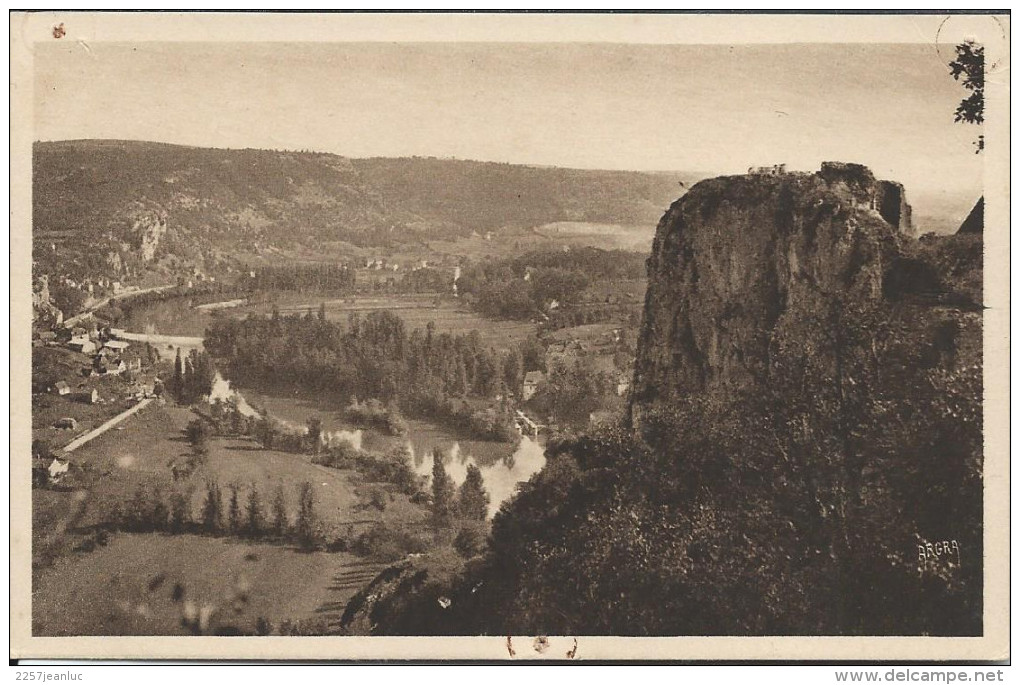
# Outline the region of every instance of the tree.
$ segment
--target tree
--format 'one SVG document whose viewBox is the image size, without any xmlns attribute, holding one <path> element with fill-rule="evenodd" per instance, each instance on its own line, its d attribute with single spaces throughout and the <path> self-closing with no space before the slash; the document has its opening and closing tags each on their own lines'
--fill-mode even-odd
<svg viewBox="0 0 1020 685">
<path fill-rule="evenodd" d="M 191 522 L 190 499 L 187 493 L 175 492 L 171 495 L 170 502 L 170 512 L 169 519 L 170 531 L 174 533 L 179 533 L 183 532 Z"/>
<path fill-rule="evenodd" d="M 955 121 L 980 125 L 983 123 L 984 101 L 984 47 L 969 40 L 956 46 L 956 59 L 949 64 L 953 78 L 961 82 L 963 87 L 971 93 L 961 101 L 955 112 Z M 976 153 L 980 153 L 984 148 L 984 140 L 983 135 L 979 135 L 976 143 Z"/>
<path fill-rule="evenodd" d="M 272 510 L 272 530 L 274 535 L 281 537 L 285 535 L 289 527 L 289 522 L 287 512 L 287 508 L 284 490 L 282 485 L 276 488 L 271 508 Z"/>
<path fill-rule="evenodd" d="M 314 507 L 314 492 L 311 483 L 305 482 L 300 485 L 299 496 L 298 516 L 295 525 L 295 531 L 299 546 L 306 551 L 311 551 L 316 547 L 318 538 L 318 524 Z"/>
<path fill-rule="evenodd" d="M 235 483 L 230 486 L 231 493 L 229 502 L 228 517 L 228 528 L 230 532 L 236 534 L 240 532 L 242 524 L 241 517 L 241 512 L 239 498 L 239 488 Z"/>
<path fill-rule="evenodd" d="M 264 528 L 264 520 L 261 503 L 256 484 L 253 483 L 250 488 L 247 501 L 245 528 L 247 535 L 252 538 L 257 538 L 261 536 Z"/>
<path fill-rule="evenodd" d="M 152 530 L 165 530 L 169 517 L 169 511 L 166 503 L 164 500 L 164 494 L 162 488 L 157 484 L 152 495 L 152 505 L 149 513 L 150 519 L 150 526 Z"/>
<path fill-rule="evenodd" d="M 144 485 L 139 485 L 136 489 L 131 499 L 128 504 L 123 518 L 130 530 L 135 530 L 139 531 L 146 530 L 151 521 L 151 508 L 149 504 L 149 497 Z"/>
<path fill-rule="evenodd" d="M 442 528 L 451 524 L 454 512 L 455 485 L 445 469 L 443 453 L 441 449 L 435 448 L 433 452 L 432 487 L 432 503 L 434 523 Z"/>
<path fill-rule="evenodd" d="M 222 511 L 221 492 L 217 481 L 209 481 L 207 484 L 206 495 L 202 508 L 202 525 L 204 530 L 208 533 L 214 534 L 218 532 L 222 529 Z"/>
<path fill-rule="evenodd" d="M 209 432 L 207 424 L 201 419 L 196 418 L 190 421 L 185 430 L 187 438 L 196 456 L 203 457 L 208 453 L 208 446 Z"/>
<path fill-rule="evenodd" d="M 145 360 L 146 366 L 152 366 L 159 361 L 159 353 L 150 343 L 146 342 L 144 355 L 143 359 Z"/>
<path fill-rule="evenodd" d="M 311 449 L 315 454 L 319 453 L 321 447 L 322 425 L 322 420 L 318 417 L 310 417 L 307 422 L 307 430 L 306 437 Z"/>
<path fill-rule="evenodd" d="M 216 373 L 211 358 L 207 353 L 193 350 L 189 356 L 189 373 L 186 381 L 188 401 L 193 402 L 210 393 Z"/>
<path fill-rule="evenodd" d="M 453 543 L 454 549 L 463 557 L 467 559 L 477 555 L 483 551 L 485 547 L 485 533 L 476 525 L 461 528 Z"/>
<path fill-rule="evenodd" d="M 467 474 L 464 482 L 460 487 L 458 494 L 458 507 L 461 517 L 466 519 L 484 521 L 487 517 L 490 498 L 484 487 L 484 480 L 480 470 L 476 465 L 472 464 L 467 467 Z"/>
<path fill-rule="evenodd" d="M 181 350 L 178 346 L 174 364 L 174 371 L 171 383 L 171 393 L 179 401 L 184 390 L 184 364 L 181 355 Z"/>
<path fill-rule="evenodd" d="M 503 368 L 503 380 L 506 386 L 515 396 L 519 396 L 522 390 L 524 374 L 524 367 L 523 356 L 518 348 L 514 348 L 509 351 L 504 359 Z"/>
<path fill-rule="evenodd" d="M 536 370 L 546 372 L 545 348 L 536 336 L 531 336 L 523 341 L 520 345 L 520 350 L 525 373 Z"/>
<path fill-rule="evenodd" d="M 180 397 L 179 401 L 185 404 L 189 404 L 193 402 L 195 398 L 194 391 L 194 376 L 195 378 L 193 356 L 189 356 L 184 359 L 184 364 L 182 378 L 182 384 L 180 392 Z"/>
<path fill-rule="evenodd" d="M 88 297 L 87 293 L 77 288 L 58 281 L 49 285 L 51 303 L 66 316 L 69 317 L 78 313 L 83 309 Z"/>
<path fill-rule="evenodd" d="M 33 439 L 31 449 L 33 457 L 39 457 L 48 458 L 52 457 L 53 451 L 51 444 L 47 441 L 39 439 Z"/>
</svg>

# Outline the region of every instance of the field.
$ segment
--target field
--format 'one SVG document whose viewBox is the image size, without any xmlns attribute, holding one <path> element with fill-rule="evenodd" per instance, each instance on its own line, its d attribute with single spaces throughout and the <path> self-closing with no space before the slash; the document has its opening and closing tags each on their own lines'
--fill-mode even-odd
<svg viewBox="0 0 1020 685">
<path fill-rule="evenodd" d="M 338 300 L 334 294 L 317 296 L 309 293 L 278 292 L 247 305 L 215 311 L 193 309 L 190 298 L 181 298 L 139 306 L 128 313 L 117 326 L 131 332 L 191 336 L 202 335 L 217 317 L 243 318 L 252 313 L 269 316 L 275 306 L 283 315 L 304 314 L 310 310 L 317 312 L 321 304 L 325 302 L 327 319 L 345 323 L 350 313 L 356 312 L 363 316 L 373 311 L 389 311 L 401 317 L 409 330 L 424 329 L 429 322 L 434 322 L 437 332 L 463 335 L 477 329 L 485 344 L 498 349 L 507 349 L 535 333 L 536 325 L 530 322 L 491 320 L 478 315 L 456 301 L 443 300 L 437 308 L 434 295 L 401 295 L 355 296 Z"/>
<path fill-rule="evenodd" d="M 197 608 L 211 607 L 210 628 L 232 626 L 250 632 L 256 630 L 258 618 L 264 617 L 277 632 L 284 620 L 337 622 L 348 600 L 384 567 L 344 553 L 304 553 L 278 546 L 188 535 L 119 534 L 106 546 L 86 555 L 63 559 L 38 577 L 33 587 L 33 633 L 37 635 L 106 635 L 187 634 L 180 623 L 189 602 Z"/>
<path fill-rule="evenodd" d="M 545 238 L 554 245 L 587 246 L 599 247 L 605 249 L 618 249 L 637 252 L 650 253 L 655 233 L 655 225 L 623 225 L 580 222 L 555 222 L 534 228 L 534 233 Z"/>
<path fill-rule="evenodd" d="M 656 227 L 654 223 L 639 225 L 629 225 L 563 221 L 546 224 L 530 228 L 505 228 L 489 238 L 481 235 L 445 240 L 429 240 L 428 245 L 429 252 L 448 257 L 464 257 L 474 260 L 505 257 L 510 254 L 516 254 L 536 250 L 558 250 L 568 247 L 590 246 L 608 250 L 619 249 L 649 254 Z"/>
<path fill-rule="evenodd" d="M 424 511 L 387 485 L 367 483 L 356 472 L 338 470 L 312 464 L 308 456 L 264 450 L 248 439 L 213 438 L 206 462 L 186 481 L 174 483 L 167 463 L 190 453 L 181 431 L 195 415 L 189 409 L 155 405 L 127 420 L 122 431 L 112 430 L 74 453 L 73 461 L 85 470 L 87 487 L 67 491 L 39 489 L 33 491 L 34 624 L 40 634 L 165 633 L 178 625 L 172 617 L 182 606 L 169 600 L 170 587 L 179 584 L 203 602 L 222 603 L 229 587 L 243 577 L 251 587 L 250 602 L 232 617 L 248 628 L 261 615 L 277 626 L 284 620 L 306 619 L 342 611 L 343 604 L 382 567 L 343 553 L 302 553 L 285 546 L 192 535 L 114 533 L 107 545 L 83 552 L 93 526 L 108 520 L 114 507 L 123 508 L 141 486 L 150 498 L 158 486 L 165 497 L 174 489 L 191 494 L 193 516 L 198 518 L 207 480 L 216 480 L 226 492 L 236 484 L 243 504 L 251 487 L 257 487 L 266 508 L 276 487 L 282 485 L 291 521 L 295 518 L 298 488 L 304 482 L 312 483 L 319 527 L 326 540 L 359 534 L 377 521 L 412 530 L 424 528 Z M 374 491 L 383 493 L 385 511 L 364 504 Z M 160 577 L 158 591 L 147 589 Z"/>
<path fill-rule="evenodd" d="M 485 344 L 497 349 L 506 349 L 535 334 L 536 325 L 526 321 L 494 320 L 483 317 L 456 302 L 444 301 L 435 307 L 435 296 L 394 295 L 390 296 L 354 296 L 342 299 L 315 299 L 306 294 L 286 293 L 276 297 L 274 301 L 222 311 L 219 315 L 242 317 L 252 312 L 264 315 L 271 314 L 274 304 L 282 314 L 304 313 L 310 310 L 317 312 L 321 304 L 325 303 L 327 319 L 346 323 L 348 316 L 355 311 L 363 316 L 373 311 L 389 311 L 401 317 L 410 331 L 416 328 L 424 329 L 429 322 L 434 322 L 437 333 L 466 334 L 473 330 L 478 330 Z"/>
</svg>

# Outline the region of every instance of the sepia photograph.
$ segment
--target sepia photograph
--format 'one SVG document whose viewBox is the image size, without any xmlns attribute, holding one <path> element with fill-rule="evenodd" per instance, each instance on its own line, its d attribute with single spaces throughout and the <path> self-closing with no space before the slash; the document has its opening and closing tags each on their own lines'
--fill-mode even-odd
<svg viewBox="0 0 1020 685">
<path fill-rule="evenodd" d="M 1009 14 L 753 15 L 340 14 L 23 12 L 11 14 L 11 306 L 12 658 L 615 659 L 1008 659 L 1009 491 Z"/>
</svg>

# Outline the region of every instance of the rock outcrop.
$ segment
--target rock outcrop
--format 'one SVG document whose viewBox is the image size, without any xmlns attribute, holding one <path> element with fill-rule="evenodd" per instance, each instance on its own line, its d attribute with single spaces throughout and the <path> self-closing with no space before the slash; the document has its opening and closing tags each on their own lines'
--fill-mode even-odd
<svg viewBox="0 0 1020 685">
<path fill-rule="evenodd" d="M 167 231 L 167 218 L 165 212 L 146 212 L 136 216 L 132 224 L 132 233 L 138 245 L 138 249 L 142 260 L 147 262 L 153 259 L 160 241 Z"/>
<path fill-rule="evenodd" d="M 63 323 L 64 316 L 62 311 L 52 303 L 47 275 L 41 275 L 35 279 L 33 284 L 32 305 L 32 320 L 46 327 L 53 327 Z"/>
<path fill-rule="evenodd" d="M 785 317 L 824 309 L 833 298 L 882 299 L 884 274 L 913 230 L 903 187 L 897 183 L 877 180 L 866 166 L 826 162 L 818 173 L 759 174 L 714 178 L 697 184 L 668 210 L 659 223 L 648 267 L 649 282 L 635 368 L 632 401 L 636 416 L 644 408 L 697 392 L 747 387 L 763 381 L 768 371 L 771 335 Z"/>
</svg>

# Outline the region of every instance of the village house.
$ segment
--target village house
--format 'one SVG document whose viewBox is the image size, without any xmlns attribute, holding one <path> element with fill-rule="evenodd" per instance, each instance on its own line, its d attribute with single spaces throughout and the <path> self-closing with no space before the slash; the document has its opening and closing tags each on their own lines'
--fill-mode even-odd
<svg viewBox="0 0 1020 685">
<path fill-rule="evenodd" d="M 523 386 L 523 399 L 526 401 L 533 397 L 536 392 L 538 387 L 545 379 L 545 375 L 539 371 L 533 371 L 526 373 Z"/>
<path fill-rule="evenodd" d="M 627 375 L 622 375 L 618 378 L 617 385 L 617 395 L 621 397 L 625 396 L 629 392 L 631 384 L 631 380 Z"/>
<path fill-rule="evenodd" d="M 66 429 L 75 430 L 77 427 L 77 422 L 74 418 L 68 417 L 63 417 L 54 422 L 53 427 L 59 429 Z"/>
<path fill-rule="evenodd" d="M 94 342 L 87 337 L 81 336 L 73 337 L 67 344 L 69 349 L 85 354 L 93 354 L 96 350 L 96 346 Z"/>
<path fill-rule="evenodd" d="M 129 347 L 130 343 L 124 341 L 118 340 L 108 340 L 104 345 L 104 349 L 110 350 L 116 353 L 121 353 Z"/>
<path fill-rule="evenodd" d="M 131 396 L 133 399 L 140 400 L 153 397 L 155 396 L 155 384 L 137 383 L 132 388 Z"/>
<path fill-rule="evenodd" d="M 99 395 L 97 389 L 92 389 L 74 393 L 71 398 L 79 402 L 87 404 L 95 404 L 99 402 Z"/>
<path fill-rule="evenodd" d="M 44 457 L 34 457 L 32 460 L 32 487 L 43 487 L 47 484 L 49 479 L 48 472 L 48 468 L 50 460 Z"/>
<path fill-rule="evenodd" d="M 70 462 L 55 457 L 47 469 L 50 482 L 58 482 L 68 471 L 70 466 Z"/>
<path fill-rule="evenodd" d="M 67 395 L 71 393 L 71 389 L 68 383 L 64 381 L 57 381 L 54 387 L 54 392 L 58 395 Z"/>
<path fill-rule="evenodd" d="M 127 368 L 127 366 L 122 358 L 103 355 L 97 355 L 94 360 L 91 375 L 97 376 L 114 375 L 118 375 L 124 372 Z"/>
</svg>

